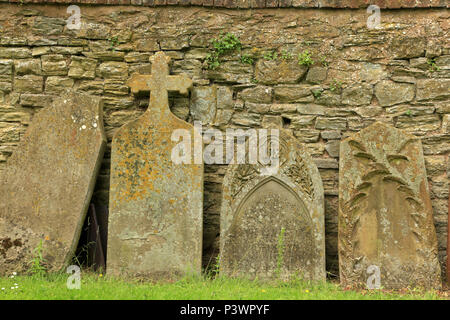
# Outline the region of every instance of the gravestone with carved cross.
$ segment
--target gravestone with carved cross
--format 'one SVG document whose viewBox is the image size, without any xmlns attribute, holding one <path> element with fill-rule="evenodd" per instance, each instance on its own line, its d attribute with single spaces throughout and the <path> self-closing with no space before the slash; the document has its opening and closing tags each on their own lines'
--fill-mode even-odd
<svg viewBox="0 0 450 320">
<path fill-rule="evenodd" d="M 185 132 L 187 137 L 193 137 L 194 126 L 179 119 L 170 112 L 168 101 L 168 90 L 186 93 L 192 85 L 192 80 L 182 75 L 169 75 L 169 58 L 159 51 L 152 59 L 152 75 L 133 75 L 128 83 L 133 93 L 141 91 L 150 91 L 150 101 L 148 109 L 140 118 L 125 125 L 115 134 L 112 144 L 108 249 L 107 269 L 109 273 L 115 274 L 150 277 L 154 279 L 167 278 L 175 278 L 188 272 L 201 272 L 202 238 L 203 178 L 203 164 L 179 163 L 172 161 L 172 151 L 177 143 L 171 140 L 175 130 Z"/>
</svg>

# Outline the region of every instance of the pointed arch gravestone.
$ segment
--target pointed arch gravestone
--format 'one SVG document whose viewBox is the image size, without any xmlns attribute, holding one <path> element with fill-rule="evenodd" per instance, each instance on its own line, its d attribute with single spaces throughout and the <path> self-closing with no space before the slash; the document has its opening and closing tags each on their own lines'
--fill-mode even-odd
<svg viewBox="0 0 450 320">
<path fill-rule="evenodd" d="M 93 191 L 106 144 L 106 139 L 103 128 L 102 105 L 99 98 L 77 93 L 65 93 L 35 115 L 31 124 L 17 148 L 8 160 L 7 167 L 0 181 L 0 274 L 8 274 L 28 271 L 36 250 L 40 248 L 47 271 L 59 271 L 69 263 L 75 252 Z"/>
<path fill-rule="evenodd" d="M 174 130 L 183 129 L 193 137 L 193 126 L 179 119 L 170 112 L 168 101 L 168 90 L 177 90 L 185 94 L 192 85 L 192 80 L 183 75 L 169 76 L 169 58 L 161 51 L 152 56 L 152 75 L 133 75 L 128 83 L 133 92 L 150 90 L 150 100 L 148 109 L 140 118 L 121 127 L 114 137 L 112 142 L 109 222 L 107 268 L 107 273 L 149 277 L 155 279 L 177 277 L 188 272 L 199 273 L 201 269 L 202 245 L 203 175 L 203 164 L 177 164 L 172 161 L 171 153 L 176 144 L 170 139 Z"/>
<path fill-rule="evenodd" d="M 322 181 L 318 169 L 303 145 L 296 140 L 290 133 L 280 130 L 279 135 L 279 170 L 269 175 L 264 174 L 264 166 L 260 164 L 231 164 L 224 178 L 221 217 L 220 272 L 230 276 L 240 276 L 264 278 L 287 278 L 294 275 L 313 280 L 325 280 L 326 275 L 325 266 L 324 201 Z M 268 136 L 270 142 L 275 136 Z"/>
<path fill-rule="evenodd" d="M 441 284 L 436 235 L 421 142 L 418 138 L 383 123 L 377 122 L 342 141 L 340 149 L 339 198 L 339 248 L 340 282 L 345 285 L 353 285 L 366 284 L 368 278 L 378 269 L 380 276 L 380 285 L 386 288 L 404 288 L 410 286 L 419 286 L 427 288 L 440 288 Z"/>
</svg>

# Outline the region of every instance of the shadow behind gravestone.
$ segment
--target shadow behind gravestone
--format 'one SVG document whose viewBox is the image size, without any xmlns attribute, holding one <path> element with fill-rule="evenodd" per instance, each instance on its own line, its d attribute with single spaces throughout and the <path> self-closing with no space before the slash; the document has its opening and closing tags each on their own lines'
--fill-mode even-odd
<svg viewBox="0 0 450 320">
<path fill-rule="evenodd" d="M 97 204 L 91 203 L 83 226 L 73 263 L 85 268 L 95 271 L 106 271 L 106 255 L 107 241 L 108 219 L 108 206 L 101 204 Z"/>
</svg>

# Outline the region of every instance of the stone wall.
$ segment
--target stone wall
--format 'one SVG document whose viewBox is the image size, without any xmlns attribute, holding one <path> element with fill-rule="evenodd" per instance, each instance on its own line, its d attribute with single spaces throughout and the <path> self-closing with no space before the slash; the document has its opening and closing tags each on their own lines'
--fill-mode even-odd
<svg viewBox="0 0 450 320">
<path fill-rule="evenodd" d="M 365 24 L 369 15 L 359 1 L 358 9 L 314 9 L 310 8 L 242 9 L 166 6 L 92 6 L 80 4 L 82 26 L 80 30 L 69 30 L 66 25 L 68 4 L 27 4 L 23 1 L 15 4 L 0 3 L 0 170 L 4 169 L 7 161 L 36 112 L 67 88 L 100 96 L 104 98 L 104 122 L 109 143 L 94 196 L 96 202 L 108 203 L 110 142 L 114 132 L 125 123 L 140 116 L 147 107 L 149 94 L 134 97 L 125 83 L 133 72 L 151 73 L 149 58 L 156 50 L 162 50 L 172 57 L 172 74 L 187 73 L 194 81 L 194 88 L 188 97 L 175 94 L 170 95 L 171 110 L 179 117 L 190 122 L 201 120 L 209 126 L 224 130 L 229 127 L 258 128 L 270 122 L 291 130 L 298 139 L 305 144 L 318 165 L 323 181 L 326 198 L 326 229 L 327 271 L 338 275 L 337 248 L 338 163 L 340 139 L 367 126 L 375 120 L 383 121 L 413 133 L 422 139 L 438 237 L 441 262 L 445 273 L 448 184 L 450 141 L 450 70 L 449 15 L 445 8 L 381 10 L 381 29 L 368 29 Z M 222 179 L 225 171 L 224 165 L 205 165 L 204 237 L 205 265 L 211 260 L 211 254 L 217 252 Z M 242 45 L 242 51 L 235 50 L 221 57 L 218 68 L 209 69 L 206 59 L 211 50 L 211 40 L 226 32 L 236 35 Z M 425 6 L 445 7 L 445 1 L 420 1 Z M 306 62 L 308 55 L 315 62 L 310 65 Z M 303 53 L 302 65 L 296 56 Z M 321 1 L 301 1 L 316 4 Z"/>
</svg>

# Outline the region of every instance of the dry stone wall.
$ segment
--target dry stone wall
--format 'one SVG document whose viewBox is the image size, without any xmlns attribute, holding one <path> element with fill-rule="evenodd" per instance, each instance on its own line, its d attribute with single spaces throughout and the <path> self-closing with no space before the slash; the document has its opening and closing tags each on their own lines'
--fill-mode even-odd
<svg viewBox="0 0 450 320">
<path fill-rule="evenodd" d="M 133 73 L 151 74 L 150 56 L 160 49 L 172 58 L 171 74 L 185 73 L 193 79 L 194 87 L 188 97 L 173 93 L 169 95 L 171 111 L 180 118 L 189 122 L 200 119 L 205 125 L 223 130 L 230 127 L 257 128 L 272 124 L 291 130 L 297 139 L 305 144 L 319 168 L 325 192 L 325 210 L 327 271 L 338 275 L 337 243 L 338 163 L 340 140 L 378 120 L 421 137 L 432 200 L 434 222 L 438 236 L 440 261 L 445 273 L 448 184 L 450 140 L 450 70 L 449 15 L 444 1 L 392 1 L 392 8 L 406 7 L 406 9 L 384 10 L 385 2 L 381 3 L 381 28 L 368 30 L 366 23 L 368 16 L 365 2 L 301 1 L 304 5 L 288 5 L 311 8 L 244 9 L 258 7 L 252 3 L 240 9 L 213 8 L 201 1 L 202 6 L 163 6 L 101 5 L 84 5 L 79 2 L 52 4 L 32 4 L 23 1 L 15 3 L 0 3 L 0 170 L 4 169 L 7 160 L 16 147 L 36 111 L 49 104 L 66 89 L 101 96 L 104 101 L 104 119 L 108 145 L 94 195 L 96 202 L 108 203 L 111 136 L 126 122 L 137 119 L 148 107 L 148 94 L 134 97 L 126 83 Z M 226 165 L 205 165 L 204 228 L 204 264 L 215 263 L 210 254 L 217 253 L 222 182 Z M 231 33 L 239 39 L 242 49 L 232 51 L 220 57 L 219 66 L 210 70 L 206 61 L 211 51 L 211 40 L 219 37 L 219 33 Z M 81 30 L 69 30 L 66 24 L 68 4 L 79 4 L 81 11 Z M 140 4 L 135 1 L 104 1 L 105 4 Z M 279 7 L 283 1 L 275 1 Z"/>
</svg>

